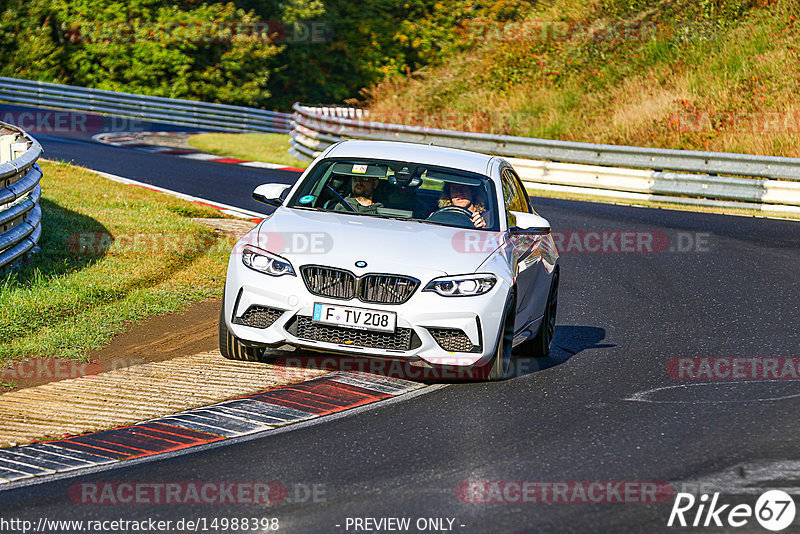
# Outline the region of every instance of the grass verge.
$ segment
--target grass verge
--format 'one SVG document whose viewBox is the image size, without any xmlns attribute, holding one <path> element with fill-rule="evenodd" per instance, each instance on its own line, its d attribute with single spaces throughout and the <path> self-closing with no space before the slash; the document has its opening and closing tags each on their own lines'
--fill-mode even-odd
<svg viewBox="0 0 800 534">
<path fill-rule="evenodd" d="M 185 309 L 191 303 L 219 296 L 223 287 L 227 261 L 234 239 L 216 234 L 192 218 L 221 217 L 216 210 L 144 189 L 112 182 L 85 169 L 64 163 L 42 163 L 42 205 L 44 230 L 40 242 L 41 252 L 20 268 L 0 279 L 0 366 L 12 360 L 42 357 L 85 359 L 87 351 L 102 347 L 130 321 L 139 321 L 149 316 Z"/>
<path fill-rule="evenodd" d="M 289 143 L 289 136 L 285 134 L 236 134 L 214 133 L 204 133 L 190 137 L 188 141 L 189 145 L 205 152 L 245 160 L 266 162 L 301 168 L 306 168 L 308 163 L 295 158 L 288 153 Z"/>
</svg>

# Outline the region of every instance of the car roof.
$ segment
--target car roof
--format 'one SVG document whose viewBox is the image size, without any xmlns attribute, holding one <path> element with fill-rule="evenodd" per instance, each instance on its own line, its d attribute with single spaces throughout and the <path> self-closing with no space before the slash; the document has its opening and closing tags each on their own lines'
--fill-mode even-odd
<svg viewBox="0 0 800 534">
<path fill-rule="evenodd" d="M 356 158 L 360 157 L 428 164 L 433 165 L 464 170 L 484 175 L 488 174 L 488 163 L 495 157 L 474 152 L 437 146 L 393 141 L 376 141 L 346 140 L 336 145 L 327 153 L 325 157 L 351 157 Z"/>
</svg>

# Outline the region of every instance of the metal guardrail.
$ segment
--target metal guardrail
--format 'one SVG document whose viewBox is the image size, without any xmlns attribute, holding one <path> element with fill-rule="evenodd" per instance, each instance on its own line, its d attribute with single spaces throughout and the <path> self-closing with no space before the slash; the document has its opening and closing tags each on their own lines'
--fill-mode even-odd
<svg viewBox="0 0 800 534">
<path fill-rule="evenodd" d="M 246 107 L 117 92 L 12 78 L 0 77 L 0 100 L 17 103 L 115 115 L 195 127 L 241 132 L 265 132 L 286 133 L 290 131 L 291 114 Z"/>
<path fill-rule="evenodd" d="M 800 215 L 800 182 L 678 173 L 670 173 L 648 170 L 607 167 L 508 158 L 530 191 L 550 191 L 602 198 L 615 201 L 639 201 L 725 208 L 744 208 L 774 215 L 785 214 Z"/>
<path fill-rule="evenodd" d="M 367 121 L 369 112 L 348 108 L 313 107 L 295 103 L 289 153 L 300 159 L 309 161 L 340 139 L 394 140 L 465 149 L 507 157 L 529 188 L 561 191 L 615 199 L 635 199 L 673 203 L 716 206 L 736 206 L 768 212 L 800 213 L 800 159 L 728 153 L 702 152 L 569 142 L 501 135 L 464 132 Z"/>
<path fill-rule="evenodd" d="M 0 146 L 5 152 L 5 144 L 10 144 L 10 161 L 0 163 L 0 271 L 28 253 L 36 246 L 41 235 L 42 212 L 39 203 L 41 195 L 40 181 L 42 172 L 37 162 L 43 151 L 41 145 L 32 137 L 15 126 L 0 123 L 3 131 L 7 136 L 17 138 L 13 140 L 6 138 Z"/>
</svg>

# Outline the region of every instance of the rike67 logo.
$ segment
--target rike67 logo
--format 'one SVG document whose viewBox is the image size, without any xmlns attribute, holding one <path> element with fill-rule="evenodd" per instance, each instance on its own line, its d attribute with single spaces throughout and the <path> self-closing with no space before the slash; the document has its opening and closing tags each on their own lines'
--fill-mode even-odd
<svg viewBox="0 0 800 534">
<path fill-rule="evenodd" d="M 796 513 L 795 503 L 790 495 L 780 490 L 770 490 L 761 495 L 753 508 L 747 504 L 718 504 L 720 493 L 714 493 L 712 498 L 707 494 L 700 495 L 699 499 L 690 493 L 678 493 L 667 523 L 667 527 L 729 527 L 738 528 L 751 524 L 753 517 L 764 528 L 775 532 L 784 530 L 793 523 Z"/>
</svg>

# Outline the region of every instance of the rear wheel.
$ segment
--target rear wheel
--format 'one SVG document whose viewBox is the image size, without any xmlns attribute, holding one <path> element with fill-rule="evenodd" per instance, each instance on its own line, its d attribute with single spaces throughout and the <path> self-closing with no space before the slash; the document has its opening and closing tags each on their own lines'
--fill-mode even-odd
<svg viewBox="0 0 800 534">
<path fill-rule="evenodd" d="M 259 361 L 264 351 L 264 347 L 257 347 L 246 345 L 238 338 L 231 333 L 226 324 L 224 315 L 225 305 L 224 296 L 223 298 L 219 321 L 219 349 L 223 357 L 233 360 L 250 361 Z"/>
<path fill-rule="evenodd" d="M 512 350 L 513 344 L 516 303 L 515 295 L 512 293 L 506 304 L 503 315 L 502 325 L 495 353 L 488 365 L 489 369 L 485 379 L 495 381 L 510 378 L 512 374 Z"/>
</svg>

